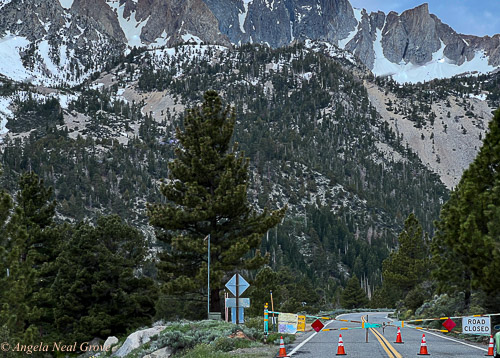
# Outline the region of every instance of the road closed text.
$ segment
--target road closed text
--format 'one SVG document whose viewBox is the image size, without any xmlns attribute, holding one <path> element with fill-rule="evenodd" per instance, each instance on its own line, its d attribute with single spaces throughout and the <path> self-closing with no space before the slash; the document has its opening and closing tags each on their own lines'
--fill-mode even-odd
<svg viewBox="0 0 500 358">
<path fill-rule="evenodd" d="M 462 320 L 462 332 L 465 334 L 489 335 L 491 331 L 491 324 L 490 317 L 463 317 Z"/>
</svg>

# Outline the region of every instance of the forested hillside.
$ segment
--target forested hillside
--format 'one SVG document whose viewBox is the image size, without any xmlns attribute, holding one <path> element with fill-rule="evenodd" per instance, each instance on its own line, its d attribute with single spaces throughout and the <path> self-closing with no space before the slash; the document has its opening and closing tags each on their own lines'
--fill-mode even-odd
<svg viewBox="0 0 500 358">
<path fill-rule="evenodd" d="M 261 209 L 271 202 L 281 207 L 287 203 L 289 208 L 283 223 L 268 233 L 263 241 L 263 249 L 271 255 L 270 265 L 276 269 L 286 266 L 305 274 L 314 282 L 326 302 L 331 302 L 337 285 L 343 285 L 351 272 L 363 279 L 365 290 L 369 293 L 381 280 L 381 263 L 395 243 L 395 239 L 407 215 L 413 210 L 427 232 L 432 232 L 432 224 L 448 194 L 438 177 L 423 166 L 418 157 L 406 147 L 370 104 L 363 82 L 344 67 L 353 65 L 343 58 L 338 61 L 301 45 L 274 50 L 258 45 L 248 45 L 230 50 L 217 46 L 181 45 L 171 51 L 151 50 L 134 50 L 87 83 L 75 88 L 60 88 L 47 94 L 41 88 L 5 83 L 1 88 L 15 103 L 15 120 L 8 122 L 9 136 L 4 140 L 2 158 L 3 186 L 14 192 L 20 172 L 33 171 L 54 188 L 59 220 L 80 220 L 102 214 L 115 213 L 150 234 L 145 214 L 145 202 L 160 202 L 158 182 L 168 176 L 167 165 L 177 144 L 173 129 L 181 123 L 184 108 L 199 103 L 205 90 L 213 89 L 219 92 L 226 103 L 235 107 L 237 120 L 234 139 L 250 159 L 251 171 L 250 200 Z"/>
</svg>

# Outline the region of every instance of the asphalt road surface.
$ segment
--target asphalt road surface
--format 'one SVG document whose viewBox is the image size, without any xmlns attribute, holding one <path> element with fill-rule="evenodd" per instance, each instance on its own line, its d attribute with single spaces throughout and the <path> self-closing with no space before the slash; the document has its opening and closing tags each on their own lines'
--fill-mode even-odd
<svg viewBox="0 0 500 358">
<path fill-rule="evenodd" d="M 366 343 L 366 329 L 335 330 L 306 333 L 292 345 L 286 347 L 288 356 L 296 358 L 320 358 L 336 356 L 340 334 L 342 334 L 346 357 L 374 358 L 383 357 L 395 358 L 408 357 L 416 357 L 420 350 L 422 334 L 425 334 L 429 357 L 462 357 L 466 358 L 483 357 L 487 354 L 487 345 L 482 345 L 471 343 L 448 337 L 442 333 L 418 330 L 411 327 L 401 328 L 403 344 L 396 344 L 397 328 L 392 326 L 383 328 L 372 328 L 368 330 L 368 343 Z M 368 323 L 375 323 L 390 322 L 387 313 L 357 313 L 341 315 L 337 319 L 361 321 L 362 317 L 368 315 Z M 361 327 L 360 323 L 345 322 L 332 320 L 325 322 L 325 329 L 332 329 L 344 327 Z"/>
</svg>

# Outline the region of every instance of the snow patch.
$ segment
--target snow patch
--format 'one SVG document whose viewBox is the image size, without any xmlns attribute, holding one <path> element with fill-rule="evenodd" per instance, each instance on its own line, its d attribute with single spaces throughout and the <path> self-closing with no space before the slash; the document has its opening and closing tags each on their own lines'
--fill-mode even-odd
<svg viewBox="0 0 500 358">
<path fill-rule="evenodd" d="M 476 51 L 474 58 L 470 61 L 464 62 L 460 67 L 444 56 L 444 44 L 441 40 L 441 48 L 433 54 L 431 61 L 421 66 L 403 62 L 399 64 L 392 63 L 384 56 L 381 42 L 382 38 L 382 31 L 377 28 L 377 36 L 373 46 L 375 54 L 375 60 L 372 72 L 377 76 L 391 76 L 397 83 L 415 83 L 429 81 L 435 79 L 450 78 L 456 75 L 463 74 L 470 74 L 475 75 L 488 73 L 496 69 L 488 63 L 488 58 L 483 51 Z"/>
<path fill-rule="evenodd" d="M 107 1 L 108 5 L 117 12 L 119 24 L 123 31 L 127 40 L 129 47 L 140 47 L 144 45 L 141 40 L 140 37 L 143 28 L 149 20 L 149 17 L 146 19 L 140 22 L 136 20 L 136 11 L 131 12 L 129 17 L 125 19 L 124 15 L 125 3 L 120 6 L 119 1 Z"/>
<path fill-rule="evenodd" d="M 30 44 L 30 43 L 25 37 L 17 36 L 7 32 L 7 35 L 0 39 L 0 58 L 2 59 L 0 62 L 0 73 L 16 81 L 24 81 L 29 79 L 30 77 L 24 67 L 19 51 Z"/>
<path fill-rule="evenodd" d="M 151 47 L 155 46 L 158 47 L 162 47 L 166 46 L 169 40 L 170 40 L 170 36 L 167 36 L 167 34 L 165 30 L 164 30 L 161 35 L 160 37 L 156 38 L 154 42 L 150 44 Z"/>
<path fill-rule="evenodd" d="M 58 96 L 59 102 L 62 108 L 67 109 L 69 104 L 70 103 L 78 99 L 78 95 L 66 94 L 59 93 Z"/>
<path fill-rule="evenodd" d="M 0 9 L 4 7 L 4 6 L 8 4 L 13 0 L 0 0 Z"/>
<path fill-rule="evenodd" d="M 242 33 L 246 33 L 246 31 L 244 29 L 244 25 L 248 11 L 249 4 L 250 4 L 254 1 L 252 0 L 243 0 L 244 12 L 238 14 L 239 22 L 240 29 Z"/>
<path fill-rule="evenodd" d="M 266 5 L 267 9 L 268 7 L 271 11 L 274 10 L 274 6 L 275 0 L 269 1 L 271 0 L 265 0 Z"/>
<path fill-rule="evenodd" d="M 197 44 L 201 44 L 203 41 L 198 37 L 189 33 L 187 33 L 181 36 L 184 42 L 193 42 Z"/>
<path fill-rule="evenodd" d="M 74 1 L 75 0 L 59 0 L 60 3 L 63 8 L 70 9 Z"/>
<path fill-rule="evenodd" d="M 474 98 L 478 99 L 482 101 L 486 101 L 487 97 L 488 96 L 484 93 L 482 93 L 477 95 L 471 94 L 469 94 L 469 98 Z"/>
<path fill-rule="evenodd" d="M 307 72 L 300 75 L 300 77 L 301 77 L 305 80 L 309 81 L 312 77 L 313 76 L 312 72 Z"/>
</svg>

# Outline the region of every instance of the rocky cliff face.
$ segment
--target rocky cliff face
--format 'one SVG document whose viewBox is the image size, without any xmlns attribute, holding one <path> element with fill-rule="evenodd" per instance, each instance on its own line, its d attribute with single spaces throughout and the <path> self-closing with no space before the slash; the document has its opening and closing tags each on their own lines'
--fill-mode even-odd
<svg viewBox="0 0 500 358">
<path fill-rule="evenodd" d="M 217 19 L 202 0 L 128 0 L 120 1 L 108 0 L 107 5 L 115 10 L 115 17 L 128 31 L 129 36 L 132 31 L 136 31 L 140 44 L 147 46 L 156 42 L 160 39 L 161 44 L 172 45 L 185 41 L 189 38 L 199 38 L 202 42 L 230 46 L 229 40 L 219 31 Z M 125 42 L 130 42 L 130 35 Z"/>
<path fill-rule="evenodd" d="M 432 65 L 423 75 L 427 75 L 424 80 L 439 77 L 450 77 L 457 74 L 474 71 L 485 72 L 491 71 L 500 64 L 500 34 L 492 38 L 460 35 L 434 15 L 429 13 L 428 4 L 424 4 L 399 14 L 392 12 L 386 15 L 382 12 L 373 12 L 368 15 L 364 9 L 361 13 L 361 18 L 357 26 L 355 35 L 343 47 L 356 54 L 364 64 L 378 75 L 393 75 L 399 72 L 405 72 L 410 68 L 414 70 L 415 66 Z M 410 74 L 404 74 L 408 77 L 401 76 L 401 80 L 408 78 L 411 82 Z"/>
<path fill-rule="evenodd" d="M 465 72 L 490 72 L 500 65 L 500 35 L 481 37 L 458 34 L 429 11 L 428 4 L 423 4 L 400 14 L 377 12 L 368 13 L 364 10 L 353 9 L 348 0 L 94 0 L 53 1 L 43 0 L 3 0 L 0 21 L 0 37 L 9 34 L 21 35 L 32 42 L 47 38 L 54 47 L 67 41 L 67 49 L 80 53 L 85 57 L 80 62 L 86 67 L 94 60 L 103 60 L 112 54 L 134 46 L 172 46 L 181 42 L 193 41 L 229 46 L 233 44 L 262 43 L 274 47 L 286 46 L 294 41 L 311 40 L 325 41 L 350 51 L 378 76 L 395 76 L 398 81 L 428 80 L 438 77 L 448 77 Z M 425 65 L 425 70 L 418 68 Z"/>
<path fill-rule="evenodd" d="M 346 37 L 354 29 L 356 22 L 351 4 L 346 0 L 272 0 L 204 0 L 218 19 L 221 32 L 229 37 L 232 43 L 242 43 L 251 42 L 266 43 L 273 47 L 279 47 L 284 46 L 295 40 L 316 39 L 328 41 L 334 43 Z"/>
</svg>

